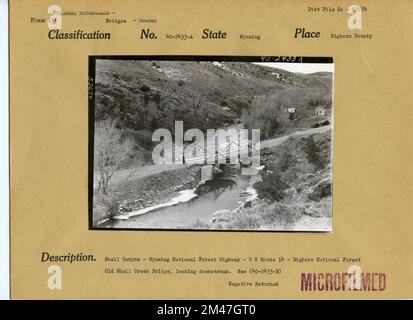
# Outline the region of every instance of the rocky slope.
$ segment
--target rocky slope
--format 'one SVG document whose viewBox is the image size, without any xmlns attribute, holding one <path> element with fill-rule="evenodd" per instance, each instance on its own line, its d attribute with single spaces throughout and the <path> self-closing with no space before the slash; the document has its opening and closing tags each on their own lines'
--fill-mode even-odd
<svg viewBox="0 0 413 320">
<path fill-rule="evenodd" d="M 251 63 L 227 62 L 138 61 L 134 60 L 96 60 L 95 120 L 114 119 L 126 136 L 133 138 L 138 146 L 148 150 L 151 145 L 151 132 L 157 128 L 168 128 L 173 132 L 175 120 L 183 120 L 185 129 L 196 127 L 202 129 L 223 127 L 240 122 L 241 113 L 256 107 L 255 99 L 282 91 L 290 92 L 294 108 L 308 108 L 312 113 L 312 107 L 299 98 L 305 95 L 308 100 L 324 102 L 328 106 L 331 101 L 331 87 L 332 77 L 331 73 L 298 74 Z"/>
<path fill-rule="evenodd" d="M 247 202 L 237 210 L 225 210 L 218 212 L 209 223 L 198 222 L 190 226 L 191 228 L 204 229 L 265 230 L 298 230 L 327 231 L 331 230 L 332 202 L 331 143 L 331 131 L 302 137 L 291 137 L 282 144 L 276 147 L 262 150 L 262 163 L 265 167 L 260 180 L 253 185 L 258 194 L 258 198 Z"/>
</svg>

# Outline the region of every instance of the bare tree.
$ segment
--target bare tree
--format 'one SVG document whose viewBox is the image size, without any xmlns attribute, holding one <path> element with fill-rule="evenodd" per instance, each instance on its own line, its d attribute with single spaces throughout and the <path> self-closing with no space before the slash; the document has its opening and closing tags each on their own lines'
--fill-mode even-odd
<svg viewBox="0 0 413 320">
<path fill-rule="evenodd" d="M 201 95 L 197 96 L 193 96 L 191 100 L 190 106 L 192 111 L 192 116 L 191 121 L 192 119 L 192 124 L 191 124 L 193 128 L 198 128 L 202 125 L 205 120 L 205 100 L 204 95 Z"/>
<path fill-rule="evenodd" d="M 107 194 L 109 182 L 122 160 L 124 160 L 132 150 L 132 144 L 130 140 L 122 140 L 120 132 L 115 126 L 115 122 L 106 120 L 104 121 L 99 121 L 95 123 L 94 154 L 94 161 L 95 173 L 97 177 L 97 188 L 98 192 L 102 192 L 103 194 Z"/>
</svg>

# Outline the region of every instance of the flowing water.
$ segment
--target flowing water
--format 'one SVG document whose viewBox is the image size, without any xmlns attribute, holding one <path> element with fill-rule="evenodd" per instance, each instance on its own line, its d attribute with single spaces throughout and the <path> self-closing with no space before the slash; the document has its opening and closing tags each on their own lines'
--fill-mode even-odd
<svg viewBox="0 0 413 320">
<path fill-rule="evenodd" d="M 228 209 L 232 210 L 237 208 L 250 197 L 254 195 L 249 187 L 250 186 L 251 176 L 223 177 L 207 181 L 199 186 L 194 191 L 194 197 L 188 201 L 150 211 L 146 213 L 137 215 L 131 215 L 128 219 L 120 220 L 112 220 L 105 223 L 105 227 L 112 228 L 143 229 L 147 228 L 152 229 L 175 229 L 184 228 L 198 221 L 205 222 L 209 222 L 217 210 Z"/>
</svg>

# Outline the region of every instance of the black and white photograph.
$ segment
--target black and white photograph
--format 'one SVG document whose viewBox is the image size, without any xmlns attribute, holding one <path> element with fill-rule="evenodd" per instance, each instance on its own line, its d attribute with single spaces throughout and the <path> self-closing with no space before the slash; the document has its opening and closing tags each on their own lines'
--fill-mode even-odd
<svg viewBox="0 0 413 320">
<path fill-rule="evenodd" d="M 281 57 L 111 56 L 90 56 L 89 64 L 89 229 L 116 230 L 239 231 L 287 231 L 332 232 L 332 152 L 334 63 L 332 58 Z"/>
</svg>

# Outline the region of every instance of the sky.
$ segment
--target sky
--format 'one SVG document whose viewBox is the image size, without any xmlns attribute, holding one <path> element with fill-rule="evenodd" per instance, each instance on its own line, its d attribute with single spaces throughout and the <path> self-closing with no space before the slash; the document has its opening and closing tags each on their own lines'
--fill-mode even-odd
<svg viewBox="0 0 413 320">
<path fill-rule="evenodd" d="M 332 63 L 325 64 L 321 63 L 257 63 L 255 64 L 262 65 L 269 67 L 277 68 L 292 72 L 298 72 L 306 74 L 324 71 L 330 72 L 334 72 L 334 64 Z"/>
</svg>

